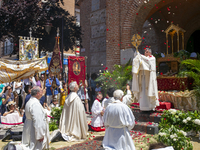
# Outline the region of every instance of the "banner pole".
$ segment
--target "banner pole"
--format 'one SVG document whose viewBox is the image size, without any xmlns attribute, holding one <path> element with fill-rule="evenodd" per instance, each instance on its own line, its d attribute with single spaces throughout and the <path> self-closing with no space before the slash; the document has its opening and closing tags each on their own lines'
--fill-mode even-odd
<svg viewBox="0 0 200 150">
<path fill-rule="evenodd" d="M 46 73 L 47 75 L 47 70 L 45 71 L 44 82 L 44 86 L 43 86 L 45 90 L 46 86 L 46 81 L 47 77 Z M 48 62 L 47 59 L 48 61 L 48 53 L 46 53 L 46 62 Z M 45 94 L 45 104 L 47 102 L 46 95 L 46 91 Z M 48 63 L 47 64 L 48 67 Z"/>
</svg>

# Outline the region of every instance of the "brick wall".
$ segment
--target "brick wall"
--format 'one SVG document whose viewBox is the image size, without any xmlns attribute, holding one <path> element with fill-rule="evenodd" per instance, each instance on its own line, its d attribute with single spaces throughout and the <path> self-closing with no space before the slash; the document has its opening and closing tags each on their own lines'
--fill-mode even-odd
<svg viewBox="0 0 200 150">
<path fill-rule="evenodd" d="M 82 42 L 83 47 L 88 47 L 88 53 L 86 52 L 84 53 L 90 57 L 88 66 L 89 65 L 94 63 L 92 62 L 99 59 L 96 56 L 100 55 L 101 50 L 103 57 L 101 62 L 95 62 L 93 68 L 97 68 L 88 71 L 98 71 L 98 65 L 102 62 L 105 66 L 104 58 L 106 53 L 106 65 L 111 71 L 114 64 L 123 64 L 127 61 L 133 56 L 133 51 L 135 50 L 131 43 L 131 39 L 134 34 L 140 34 L 143 39 L 141 46 L 140 45 L 139 49 L 143 54 L 143 50 L 146 46 L 150 46 L 154 52 L 161 52 L 166 53 L 166 36 L 164 32 L 163 32 L 170 24 L 173 21 L 176 26 L 177 23 L 181 27 L 186 30 L 184 42 L 185 42 L 185 48 L 187 42 L 191 35 L 196 30 L 200 29 L 200 12 L 198 6 L 200 6 L 200 1 L 192 0 L 182 1 L 184 0 L 164 0 L 155 0 L 147 1 L 135 0 L 101 0 L 100 9 L 104 9 L 106 6 L 106 26 L 101 27 L 101 26 L 101 22 L 97 22 L 94 18 L 91 20 L 91 0 L 82 0 L 81 7 L 81 24 L 84 30 L 83 43 Z M 91 31 L 98 32 L 92 35 Z M 97 34 L 103 34 L 101 38 Z M 105 33 L 102 32 L 100 33 L 101 28 L 103 32 L 106 29 Z M 96 25 L 96 26 L 92 23 L 96 21 Z M 97 41 L 95 38 L 99 38 Z M 104 50 L 106 46 L 106 51 Z M 169 47 L 169 52 L 171 49 Z"/>
</svg>

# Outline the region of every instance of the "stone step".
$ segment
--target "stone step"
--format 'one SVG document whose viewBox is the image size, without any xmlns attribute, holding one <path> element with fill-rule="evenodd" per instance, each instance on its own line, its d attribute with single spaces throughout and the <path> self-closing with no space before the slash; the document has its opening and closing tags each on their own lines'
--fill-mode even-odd
<svg viewBox="0 0 200 150">
<path fill-rule="evenodd" d="M 139 109 L 135 108 L 133 108 L 132 111 L 135 117 L 135 120 L 138 122 L 153 122 L 158 123 L 160 122 L 162 113 L 155 111 L 147 111 L 149 112 L 140 111 Z"/>
<path fill-rule="evenodd" d="M 158 124 L 159 123 L 151 122 L 138 122 L 136 121 L 134 128 L 131 130 L 137 131 L 144 132 L 148 134 L 152 134 L 153 135 L 158 134 L 159 129 Z"/>
</svg>

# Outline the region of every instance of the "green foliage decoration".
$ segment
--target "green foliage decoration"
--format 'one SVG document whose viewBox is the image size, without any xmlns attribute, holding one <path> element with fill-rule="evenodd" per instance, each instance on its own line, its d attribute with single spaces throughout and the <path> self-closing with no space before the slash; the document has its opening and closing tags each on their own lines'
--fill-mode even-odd
<svg viewBox="0 0 200 150">
<path fill-rule="evenodd" d="M 196 111 L 187 111 L 171 109 L 169 110 L 165 110 L 163 114 L 162 115 L 161 122 L 160 120 L 159 127 L 160 129 L 158 135 L 159 141 L 165 143 L 166 145 L 173 146 L 174 149 L 177 150 L 191 150 L 194 148 L 193 147 L 188 136 L 191 134 L 188 134 L 192 132 L 196 133 L 200 131 L 200 112 Z"/>
<path fill-rule="evenodd" d="M 52 118 L 51 119 L 49 125 L 49 131 L 53 131 L 59 128 L 59 123 L 61 115 L 63 108 L 63 106 L 59 107 L 56 107 L 52 108 L 51 114 L 50 114 Z"/>
<path fill-rule="evenodd" d="M 175 52 L 174 55 L 174 57 L 179 57 L 181 61 L 186 59 L 190 58 L 190 52 L 189 52 L 185 50 L 180 50 L 179 52 Z"/>
<path fill-rule="evenodd" d="M 114 67 L 113 71 L 108 71 L 106 67 L 103 73 L 100 73 L 100 76 L 94 81 L 98 82 L 102 83 L 101 84 L 102 89 L 106 92 L 108 88 L 114 87 L 116 89 L 120 89 L 124 90 L 126 88 L 126 84 L 130 81 L 131 81 L 132 77 L 132 71 L 131 58 L 126 64 L 125 66 L 118 65 L 114 65 Z"/>
<path fill-rule="evenodd" d="M 193 87 L 194 91 L 192 92 L 191 93 L 191 97 L 192 95 L 196 96 L 197 106 L 200 110 L 200 60 L 189 59 L 185 59 L 187 60 L 181 61 L 179 73 L 179 76 L 186 76 L 192 78 L 193 78 L 194 82 L 193 83 Z"/>
<path fill-rule="evenodd" d="M 183 131 L 178 129 L 172 125 L 171 127 L 167 128 L 161 128 L 158 134 L 160 136 L 158 137 L 160 142 L 165 143 L 167 145 L 171 146 L 176 150 L 192 150 L 193 148 L 193 146 L 191 142 L 190 143 L 190 138 L 186 137 L 186 132 Z"/>
</svg>

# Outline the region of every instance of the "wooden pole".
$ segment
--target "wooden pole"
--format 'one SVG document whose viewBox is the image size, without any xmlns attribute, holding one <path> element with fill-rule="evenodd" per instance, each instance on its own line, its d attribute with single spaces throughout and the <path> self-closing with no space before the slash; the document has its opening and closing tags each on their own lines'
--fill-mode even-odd
<svg viewBox="0 0 200 150">
<path fill-rule="evenodd" d="M 182 31 L 182 48 L 184 51 L 184 33 Z"/>
<path fill-rule="evenodd" d="M 168 54 L 168 33 L 166 33 L 166 40 L 167 52 L 167 56 Z"/>
<path fill-rule="evenodd" d="M 179 31 L 177 34 L 177 47 L 179 53 Z"/>
<path fill-rule="evenodd" d="M 48 71 L 45 71 L 44 82 L 44 86 L 43 86 L 45 90 L 46 86 L 46 84 L 47 74 L 46 76 L 47 72 Z M 46 63 L 48 59 L 48 53 L 46 53 Z M 46 95 L 46 91 L 45 94 L 45 104 L 47 102 Z M 47 65 L 48 67 L 48 62 Z"/>
</svg>

